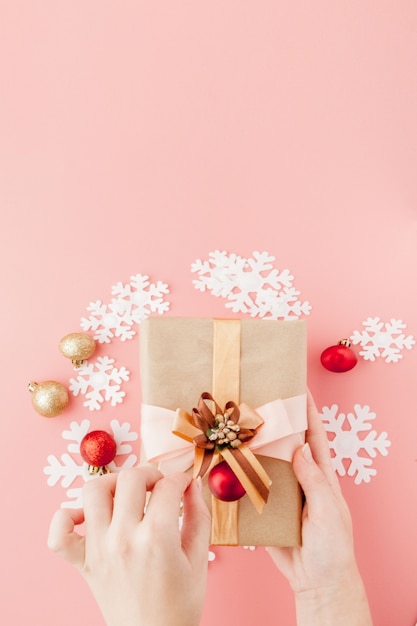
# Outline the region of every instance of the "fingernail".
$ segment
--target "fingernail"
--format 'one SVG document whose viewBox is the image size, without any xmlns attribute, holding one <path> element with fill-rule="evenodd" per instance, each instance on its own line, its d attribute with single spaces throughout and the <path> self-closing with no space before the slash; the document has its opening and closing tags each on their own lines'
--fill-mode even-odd
<svg viewBox="0 0 417 626">
<path fill-rule="evenodd" d="M 311 463 L 313 460 L 311 449 L 308 443 L 305 443 L 302 448 L 302 454 L 304 459 L 307 463 Z"/>
<path fill-rule="evenodd" d="M 196 481 L 196 485 L 200 492 L 202 492 L 202 480 L 201 476 L 199 476 L 195 479 Z"/>
</svg>

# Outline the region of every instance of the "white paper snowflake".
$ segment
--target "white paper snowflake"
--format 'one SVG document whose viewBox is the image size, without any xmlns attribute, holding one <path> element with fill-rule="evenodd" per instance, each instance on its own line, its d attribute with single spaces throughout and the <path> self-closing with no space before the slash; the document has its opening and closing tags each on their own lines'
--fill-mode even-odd
<svg viewBox="0 0 417 626">
<path fill-rule="evenodd" d="M 124 341 L 131 338 L 135 335 L 135 331 L 132 327 L 134 322 L 129 312 L 120 307 L 117 300 L 113 300 L 108 304 L 103 303 L 100 300 L 90 303 L 87 309 L 92 314 L 87 318 L 83 317 L 81 320 L 81 327 L 86 331 L 92 330 L 94 333 L 94 339 L 101 343 L 109 343 L 113 337 L 117 337 Z"/>
<path fill-rule="evenodd" d="M 91 410 L 100 410 L 102 402 L 110 402 L 111 406 L 115 406 L 123 401 L 125 394 L 121 389 L 121 385 L 122 381 L 128 381 L 130 373 L 125 367 L 117 368 L 113 366 L 114 359 L 104 356 L 98 358 L 95 363 L 86 363 L 77 369 L 78 378 L 71 378 L 69 388 L 75 397 L 80 393 L 85 396 L 86 400 L 83 404 Z"/>
<path fill-rule="evenodd" d="M 125 311 L 129 313 L 133 322 L 138 324 L 153 313 L 162 314 L 169 310 L 170 303 L 164 300 L 163 296 L 169 293 L 168 285 L 160 281 L 156 283 L 150 283 L 148 276 L 139 274 L 132 276 L 130 283 L 126 284 L 118 283 L 112 287 L 112 295 L 117 296 L 117 303 L 121 312 Z"/>
<path fill-rule="evenodd" d="M 89 432 L 91 424 L 89 420 L 84 420 L 80 423 L 72 422 L 69 429 L 62 432 L 62 438 L 68 441 L 67 450 L 60 458 L 52 454 L 47 457 L 48 463 L 43 472 L 48 476 L 47 483 L 50 487 L 60 483 L 65 490 L 69 500 L 62 503 L 61 507 L 82 508 L 82 485 L 77 487 L 69 488 L 78 478 L 84 482 L 95 478 L 88 473 L 88 465 L 82 459 L 80 453 L 80 444 L 84 436 Z M 138 440 L 138 434 L 132 430 L 129 422 L 121 423 L 113 419 L 110 423 L 112 433 L 117 445 L 116 457 L 108 466 L 109 470 L 113 472 L 119 471 L 123 468 L 133 467 L 137 462 L 137 455 L 131 454 L 133 449 L 131 442 Z M 129 455 L 123 460 L 119 457 Z M 75 458 L 67 453 L 76 454 Z"/>
<path fill-rule="evenodd" d="M 387 448 L 392 444 L 387 438 L 387 433 L 383 432 L 379 435 L 372 428 L 369 422 L 375 419 L 376 414 L 370 410 L 369 406 L 354 405 L 354 412 L 338 414 L 338 405 L 334 403 L 331 407 L 323 406 L 321 417 L 326 431 L 335 435 L 329 439 L 330 448 L 335 452 L 332 461 L 335 471 L 341 476 L 346 476 L 346 471 L 343 460 L 350 460 L 347 474 L 355 477 L 354 483 L 368 482 L 377 473 L 376 469 L 371 467 L 373 458 L 379 453 L 385 457 L 388 453 Z M 359 433 L 370 431 L 366 436 L 361 438 Z M 368 456 L 361 456 L 361 450 Z"/>
<path fill-rule="evenodd" d="M 259 317 L 267 319 L 297 319 L 302 315 L 309 315 L 312 306 L 306 301 L 302 302 L 298 300 L 300 292 L 293 287 L 293 277 L 288 269 L 280 271 L 272 267 L 275 257 L 266 252 L 253 252 L 253 258 L 246 258 L 240 257 L 233 253 L 215 251 L 209 253 L 209 259 L 204 261 L 197 259 L 191 266 L 191 271 L 198 274 L 199 278 L 193 281 L 195 288 L 202 292 L 209 291 L 215 296 L 224 298 L 228 301 L 225 306 L 235 312 L 247 313 L 252 317 Z"/>
<path fill-rule="evenodd" d="M 395 363 L 403 358 L 402 350 L 406 349 L 410 350 L 416 342 L 411 335 L 406 336 L 403 331 L 407 327 L 401 320 L 391 319 L 390 322 L 383 323 L 378 316 L 374 318 L 369 318 L 362 323 L 365 329 L 360 332 L 355 330 L 350 339 L 354 345 L 360 345 L 363 349 L 358 353 L 366 360 L 374 361 L 379 357 L 384 359 L 388 363 L 392 362 Z"/>
<path fill-rule="evenodd" d="M 152 284 L 147 275 L 137 274 L 130 277 L 130 282 L 126 284 L 119 282 L 111 288 L 112 295 L 114 296 L 108 304 L 98 301 L 90 303 L 87 309 L 91 314 L 81 319 L 81 326 L 85 331 L 93 330 L 94 338 L 100 343 L 109 343 L 114 336 L 123 341 L 131 339 L 136 333 L 135 325 L 139 323 L 153 313 L 163 314 L 169 309 L 170 303 L 163 298 L 169 292 L 167 284 L 160 281 Z"/>
</svg>

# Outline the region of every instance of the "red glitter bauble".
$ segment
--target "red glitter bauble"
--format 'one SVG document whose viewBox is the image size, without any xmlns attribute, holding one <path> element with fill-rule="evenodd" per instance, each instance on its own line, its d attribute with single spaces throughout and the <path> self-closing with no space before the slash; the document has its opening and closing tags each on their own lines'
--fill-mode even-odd
<svg viewBox="0 0 417 626">
<path fill-rule="evenodd" d="M 357 364 L 357 358 L 355 353 L 350 347 L 350 341 L 346 339 L 341 341 L 336 345 L 331 346 L 324 350 L 321 355 L 321 362 L 324 368 L 330 371 L 338 373 L 349 371 Z"/>
<path fill-rule="evenodd" d="M 80 444 L 80 453 L 84 461 L 90 465 L 96 467 L 101 467 L 106 465 L 112 461 L 116 454 L 117 445 L 113 437 L 105 431 L 101 430 L 96 430 L 88 433 L 82 440 Z"/>
<path fill-rule="evenodd" d="M 215 497 L 221 500 L 229 502 L 237 500 L 243 497 L 246 492 L 240 481 L 230 467 L 224 460 L 213 467 L 208 477 L 208 483 L 210 490 Z"/>
</svg>

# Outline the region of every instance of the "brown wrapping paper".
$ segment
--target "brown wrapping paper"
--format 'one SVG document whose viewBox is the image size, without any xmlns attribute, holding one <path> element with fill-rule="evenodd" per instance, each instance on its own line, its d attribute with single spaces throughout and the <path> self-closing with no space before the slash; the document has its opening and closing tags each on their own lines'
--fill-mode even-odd
<svg viewBox="0 0 417 626">
<path fill-rule="evenodd" d="M 213 320 L 208 318 L 150 318 L 140 324 L 140 352 L 142 395 L 142 403 L 174 410 L 181 408 L 191 412 L 202 392 L 213 390 Z M 287 321 L 241 320 L 240 341 L 240 364 L 239 389 L 240 401 L 254 408 L 280 398 L 285 399 L 306 393 L 306 324 L 303 320 Z M 256 455 L 272 480 L 269 499 L 260 516 L 246 494 L 238 503 L 238 545 L 258 545 L 293 546 L 300 545 L 302 494 L 289 461 Z M 211 497 L 205 477 L 203 485 L 207 505 L 211 508 Z M 216 398 L 220 405 L 228 398 Z"/>
</svg>

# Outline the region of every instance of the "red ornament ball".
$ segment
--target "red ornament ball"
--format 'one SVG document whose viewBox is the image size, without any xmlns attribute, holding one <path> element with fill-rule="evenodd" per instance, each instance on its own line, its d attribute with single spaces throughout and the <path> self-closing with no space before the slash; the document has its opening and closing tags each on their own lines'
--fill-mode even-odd
<svg viewBox="0 0 417 626">
<path fill-rule="evenodd" d="M 349 371 L 354 368 L 357 363 L 357 357 L 353 350 L 350 347 L 350 340 L 342 340 L 336 345 L 331 346 L 324 350 L 321 355 L 321 362 L 324 368 L 330 371 L 338 373 Z"/>
<path fill-rule="evenodd" d="M 112 461 L 116 454 L 117 445 L 113 437 L 105 431 L 101 430 L 94 430 L 85 435 L 80 444 L 80 453 L 84 461 L 90 465 L 96 467 L 101 467 L 106 465 Z"/>
<path fill-rule="evenodd" d="M 210 490 L 215 497 L 223 501 L 229 502 L 237 500 L 243 497 L 246 492 L 240 481 L 230 467 L 224 460 L 213 467 L 208 477 L 208 483 Z"/>
</svg>

